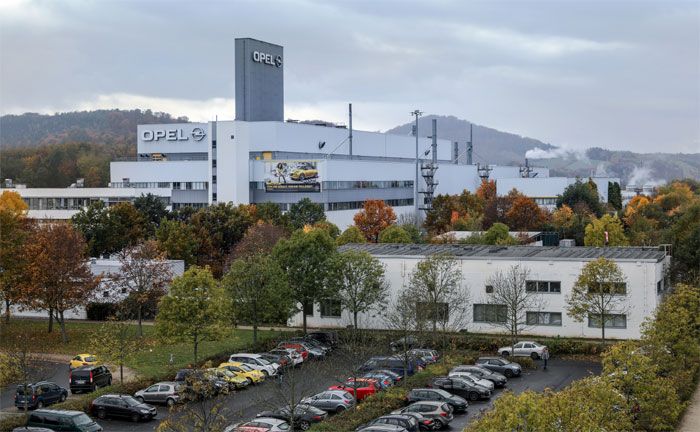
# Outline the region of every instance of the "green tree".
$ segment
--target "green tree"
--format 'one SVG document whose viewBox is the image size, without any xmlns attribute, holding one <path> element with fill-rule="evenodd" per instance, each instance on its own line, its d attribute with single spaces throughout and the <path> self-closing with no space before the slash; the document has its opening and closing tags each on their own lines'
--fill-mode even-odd
<svg viewBox="0 0 700 432">
<path fill-rule="evenodd" d="M 628 308 L 626 286 L 624 274 L 614 261 L 602 257 L 586 264 L 579 275 L 570 295 L 566 298 L 568 314 L 577 321 L 581 322 L 585 319 L 593 320 L 601 329 L 601 340 L 605 342 L 605 331 L 612 314 L 625 314 Z"/>
<path fill-rule="evenodd" d="M 396 225 L 392 225 L 382 230 L 379 234 L 379 243 L 412 243 L 411 236 L 403 228 Z"/>
<path fill-rule="evenodd" d="M 384 265 L 366 252 L 350 250 L 334 255 L 329 264 L 330 269 L 326 283 L 332 297 L 340 300 L 341 306 L 352 314 L 354 328 L 358 330 L 358 314 L 368 312 L 378 307 L 384 303 L 388 294 L 388 286 L 384 276 L 385 272 Z"/>
<path fill-rule="evenodd" d="M 194 363 L 198 358 L 198 348 L 200 343 L 207 340 L 217 340 L 227 333 L 226 295 L 215 279 L 209 269 L 193 266 L 182 275 L 174 279 L 170 288 L 170 293 L 162 298 L 159 304 L 156 319 L 156 331 L 161 338 L 166 341 L 187 341 L 192 343 L 193 347 Z"/>
<path fill-rule="evenodd" d="M 411 240 L 410 243 L 424 243 L 425 241 L 423 237 L 423 233 L 422 233 L 420 228 L 414 224 L 407 223 L 403 223 L 397 225 L 407 232 Z"/>
<path fill-rule="evenodd" d="M 592 187 L 588 182 L 584 183 L 578 178 L 576 182 L 568 186 L 564 191 L 557 199 L 557 208 L 559 208 L 563 205 L 566 205 L 573 209 L 584 204 L 588 211 L 600 216 L 602 215 L 603 209 L 600 203 L 600 199 L 597 190 Z"/>
<path fill-rule="evenodd" d="M 134 358 L 134 355 L 144 348 L 143 341 L 138 337 L 131 324 L 123 321 L 116 321 L 107 323 L 101 325 L 91 338 L 91 351 L 98 356 L 100 360 L 113 364 L 119 367 L 120 377 L 120 383 L 124 383 L 124 377 L 123 366 Z"/>
<path fill-rule="evenodd" d="M 335 244 L 331 238 L 325 230 L 312 230 L 307 233 L 299 229 L 288 239 L 281 239 L 274 248 L 272 254 L 275 259 L 287 276 L 287 280 L 292 289 L 292 299 L 301 305 L 303 320 L 303 329 L 306 334 L 306 309 L 315 301 L 323 298 L 324 290 L 323 284 L 326 279 L 326 273 L 328 269 L 328 262 L 336 252 Z"/>
<path fill-rule="evenodd" d="M 668 241 L 672 244 L 673 258 L 671 263 L 672 279 L 688 283 L 700 284 L 700 198 L 696 198 L 686 205 L 681 207 L 674 216 L 674 221 L 669 230 L 667 235 Z"/>
<path fill-rule="evenodd" d="M 335 240 L 340 234 L 340 230 L 338 226 L 326 220 L 322 221 L 319 221 L 313 224 L 311 228 L 317 229 L 321 229 L 327 231 L 331 238 Z"/>
<path fill-rule="evenodd" d="M 622 200 L 620 184 L 617 182 L 608 182 L 608 203 L 616 210 L 622 210 Z"/>
<path fill-rule="evenodd" d="M 307 225 L 312 225 L 317 222 L 327 220 L 324 211 L 323 204 L 315 203 L 308 198 L 303 198 L 298 202 L 291 205 L 289 210 L 286 215 L 293 230 L 300 229 Z"/>
<path fill-rule="evenodd" d="M 594 246 L 598 247 L 609 246 L 627 246 L 629 243 L 624 233 L 624 229 L 622 223 L 616 215 L 611 215 L 607 214 L 599 218 L 595 218 L 586 226 L 585 231 L 584 244 L 587 246 Z M 607 233 L 607 242 L 606 239 L 606 231 Z"/>
<path fill-rule="evenodd" d="M 497 222 L 492 225 L 486 232 L 483 239 L 486 244 L 494 245 L 499 244 L 510 244 L 512 239 L 509 233 L 509 228 L 507 225 Z"/>
<path fill-rule="evenodd" d="M 166 219 L 162 221 L 155 234 L 158 244 L 159 249 L 165 253 L 168 259 L 179 259 L 184 261 L 187 266 L 193 265 L 196 261 L 197 252 L 199 248 L 199 240 L 196 234 L 195 227 L 188 223 L 176 220 L 168 220 Z"/>
<path fill-rule="evenodd" d="M 82 209 L 71 218 L 72 223 L 78 231 L 80 231 L 88 245 L 88 252 L 89 256 L 101 256 L 102 254 L 111 252 L 111 236 L 109 224 L 108 207 L 101 201 L 92 202 L 88 207 Z"/>
<path fill-rule="evenodd" d="M 288 221 L 286 217 L 282 212 L 279 204 L 271 202 L 266 202 L 262 203 L 256 203 L 256 213 L 258 220 L 270 224 L 281 227 L 285 227 L 288 225 Z"/>
<path fill-rule="evenodd" d="M 232 313 L 236 323 L 243 322 L 253 326 L 253 343 L 257 343 L 258 329 L 259 325 L 263 323 L 281 322 L 285 323 L 294 307 L 291 297 L 291 291 L 284 273 L 276 262 L 266 255 L 260 254 L 255 254 L 242 257 L 232 262 L 230 269 L 221 282 L 229 298 Z"/>
<path fill-rule="evenodd" d="M 135 198 L 133 203 L 135 208 L 141 215 L 145 223 L 144 224 L 145 230 L 148 237 L 152 237 L 159 225 L 162 219 L 166 217 L 168 213 L 166 209 L 166 206 L 162 199 L 151 193 L 149 193 Z"/>
<path fill-rule="evenodd" d="M 336 244 L 339 246 L 350 243 L 366 243 L 367 241 L 363 233 L 356 226 L 352 225 L 345 230 L 336 239 Z"/>
</svg>

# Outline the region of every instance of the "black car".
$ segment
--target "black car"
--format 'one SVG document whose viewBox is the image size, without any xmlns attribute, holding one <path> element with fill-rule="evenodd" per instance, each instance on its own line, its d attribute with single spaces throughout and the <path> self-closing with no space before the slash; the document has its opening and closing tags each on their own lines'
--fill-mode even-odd
<svg viewBox="0 0 700 432">
<path fill-rule="evenodd" d="M 97 397 L 90 405 L 90 413 L 101 419 L 108 417 L 114 417 L 127 418 L 135 422 L 142 420 L 151 420 L 156 417 L 157 411 L 154 406 L 141 402 L 129 395 L 110 394 Z"/>
<path fill-rule="evenodd" d="M 407 401 L 410 403 L 424 401 L 445 402 L 457 412 L 462 412 L 467 410 L 468 406 L 468 402 L 464 398 L 452 394 L 444 390 L 429 388 L 418 388 L 410 391 L 407 397 Z"/>
<path fill-rule="evenodd" d="M 491 397 L 491 391 L 488 389 L 479 385 L 475 385 L 473 382 L 461 379 L 458 377 L 435 377 L 431 383 L 431 387 L 444 390 L 451 394 L 459 396 L 472 401 L 476 401 L 480 399 L 487 399 Z"/>
<path fill-rule="evenodd" d="M 409 432 L 420 432 L 420 426 L 416 418 L 410 415 L 400 414 L 388 414 L 380 417 L 356 429 L 361 430 L 369 426 L 382 425 L 386 424 L 389 425 L 395 425 L 403 428 Z"/>
<path fill-rule="evenodd" d="M 418 338 L 412 335 L 408 335 L 397 340 L 390 342 L 390 346 L 392 350 L 396 351 L 409 350 L 414 348 L 418 348 L 420 345 Z"/>
<path fill-rule="evenodd" d="M 104 366 L 84 366 L 72 370 L 69 375 L 70 390 L 72 394 L 85 391 L 90 392 L 94 391 L 99 387 L 109 386 L 112 382 L 112 373 Z"/>
<path fill-rule="evenodd" d="M 26 386 L 18 385 L 16 390 L 14 403 L 17 408 L 24 409 L 25 407 L 29 409 L 39 409 L 52 404 L 65 401 L 68 395 L 68 390 L 59 386 L 52 382 L 43 381 L 31 384 Z"/>
<path fill-rule="evenodd" d="M 317 331 L 315 332 L 307 333 L 307 337 L 312 338 L 320 342 L 332 347 L 338 345 L 339 341 L 339 337 L 337 332 L 333 331 Z"/>
<path fill-rule="evenodd" d="M 308 430 L 314 423 L 320 422 L 326 419 L 328 415 L 326 411 L 307 404 L 298 404 L 294 409 L 293 422 L 296 429 L 304 431 Z M 264 411 L 258 414 L 257 417 L 278 418 L 276 419 L 284 420 L 291 424 L 292 420 L 291 409 L 288 407 L 283 407 L 273 411 Z"/>
</svg>

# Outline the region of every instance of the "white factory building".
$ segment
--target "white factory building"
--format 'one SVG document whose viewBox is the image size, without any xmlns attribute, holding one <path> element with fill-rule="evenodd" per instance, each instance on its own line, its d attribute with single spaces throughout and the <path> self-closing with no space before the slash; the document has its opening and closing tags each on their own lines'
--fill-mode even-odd
<svg viewBox="0 0 700 432">
<path fill-rule="evenodd" d="M 595 317 L 577 322 L 566 313 L 566 301 L 584 265 L 600 257 L 612 260 L 621 268 L 626 280 L 626 293 L 620 311 L 610 318 L 606 325 L 606 337 L 623 339 L 640 337 L 640 328 L 645 318 L 651 316 L 660 303 L 669 286 L 665 279 L 671 258 L 661 249 L 636 247 L 620 248 L 462 245 L 456 244 L 436 245 L 362 244 L 341 246 L 341 251 L 350 249 L 368 252 L 384 265 L 391 299 L 404 287 L 408 286 L 411 274 L 418 262 L 433 254 L 444 253 L 454 256 L 458 261 L 462 276 L 461 288 L 469 300 L 468 315 L 456 323 L 450 314 L 451 330 L 463 330 L 480 333 L 504 333 L 505 329 L 493 321 L 499 319 L 495 306 L 488 302 L 489 279 L 498 271 L 504 271 L 517 265 L 529 271 L 528 283 L 541 299 L 538 309 L 526 311 L 526 335 L 599 338 L 601 333 L 599 322 Z M 341 308 L 339 302 L 330 299 L 314 303 L 313 311 L 307 309 L 307 326 L 314 328 L 341 328 L 352 324 L 352 314 Z M 363 328 L 390 328 L 385 318 L 387 305 L 378 310 L 360 314 L 358 325 Z M 290 320 L 291 325 L 301 326 L 303 316 L 299 313 Z"/>
<path fill-rule="evenodd" d="M 440 123 L 436 125 L 435 140 L 410 136 L 353 130 L 350 116 L 347 127 L 321 122 L 311 124 L 284 120 L 283 89 L 284 51 L 281 46 L 246 38 L 236 39 L 235 59 L 236 115 L 234 120 L 194 123 L 139 125 L 136 131 L 137 155 L 133 160 L 112 162 L 110 166 L 110 183 L 108 188 L 63 188 L 49 189 L 13 188 L 29 203 L 29 217 L 47 220 L 67 219 L 94 201 L 102 201 L 110 205 L 151 193 L 160 197 L 171 210 L 184 206 L 202 207 L 219 203 L 246 204 L 268 202 L 278 203 L 283 211 L 304 197 L 323 205 L 328 219 L 343 229 L 352 224 L 352 218 L 367 199 L 381 199 L 393 207 L 397 215 L 417 213 L 416 208 L 429 204 L 430 189 L 435 194 L 459 194 L 465 189 L 474 192 L 483 179 L 496 180 L 498 194 L 507 194 L 513 187 L 536 199 L 542 206 L 549 206 L 575 179 L 549 177 L 549 169 L 511 166 L 480 167 L 469 163 L 466 139 L 458 143 L 440 138 Z M 424 177 L 430 170 L 416 169 L 417 154 L 421 165 L 437 166 L 429 187 Z M 607 200 L 607 179 L 598 179 L 603 200 Z"/>
</svg>

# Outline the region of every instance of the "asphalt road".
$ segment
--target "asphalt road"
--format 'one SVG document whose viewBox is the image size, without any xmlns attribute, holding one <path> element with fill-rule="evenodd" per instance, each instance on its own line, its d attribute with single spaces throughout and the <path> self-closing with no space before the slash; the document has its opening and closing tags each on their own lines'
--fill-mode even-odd
<svg viewBox="0 0 700 432">
<path fill-rule="evenodd" d="M 67 363 L 45 362 L 40 369 L 35 369 L 31 371 L 30 376 L 32 382 L 44 380 L 53 382 L 67 389 L 69 388 L 69 373 Z M 6 411 L 10 410 L 15 412 L 14 399 L 17 384 L 2 389 L 0 392 L 0 410 Z"/>
</svg>

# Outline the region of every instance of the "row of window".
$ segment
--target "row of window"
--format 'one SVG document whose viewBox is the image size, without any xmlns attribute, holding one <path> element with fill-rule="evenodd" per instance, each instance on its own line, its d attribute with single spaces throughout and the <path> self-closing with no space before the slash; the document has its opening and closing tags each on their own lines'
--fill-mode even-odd
<svg viewBox="0 0 700 432">
<path fill-rule="evenodd" d="M 79 198 L 64 197 L 56 198 L 32 197 L 22 197 L 27 205 L 29 210 L 80 210 L 98 201 L 103 201 L 108 206 L 123 202 L 131 202 L 132 198 L 126 197 L 86 198 L 81 197 Z M 170 198 L 160 198 L 166 206 L 169 204 Z"/>
<path fill-rule="evenodd" d="M 503 305 L 485 304 L 473 304 L 473 321 L 476 322 L 501 324 L 507 322 L 507 306 Z M 529 311 L 526 314 L 526 321 L 527 325 L 543 326 L 562 326 L 562 312 L 551 312 Z M 626 314 L 607 314 L 605 317 L 605 328 L 626 328 Z M 589 315 L 588 320 L 588 327 L 597 328 L 601 328 L 601 321 L 600 316 Z"/>
<path fill-rule="evenodd" d="M 388 180 L 384 181 L 325 181 L 321 182 L 321 190 L 341 190 L 364 189 L 381 189 L 404 188 L 413 188 L 414 184 L 414 181 L 404 180 Z M 265 190 L 265 182 L 250 182 L 250 188 L 258 190 Z"/>
<path fill-rule="evenodd" d="M 352 201 L 350 202 L 333 202 L 327 203 L 326 207 L 326 211 L 354 210 L 362 209 L 364 205 L 364 201 Z M 386 204 L 393 207 L 406 206 L 412 206 L 415 201 L 411 198 L 409 199 L 395 199 L 383 200 Z"/>
<path fill-rule="evenodd" d="M 540 198 L 536 197 L 532 199 L 537 205 L 544 206 L 555 206 L 557 203 L 557 198 Z"/>
<path fill-rule="evenodd" d="M 206 203 L 172 203 L 172 209 L 175 210 L 186 207 L 190 207 L 194 209 L 199 209 L 207 207 L 209 205 Z"/>
<path fill-rule="evenodd" d="M 111 188 L 170 188 L 178 190 L 208 190 L 208 182 L 113 182 L 109 184 Z"/>
<path fill-rule="evenodd" d="M 561 281 L 537 281 L 531 280 L 526 282 L 526 290 L 529 292 L 557 293 L 561 292 Z"/>
</svg>

